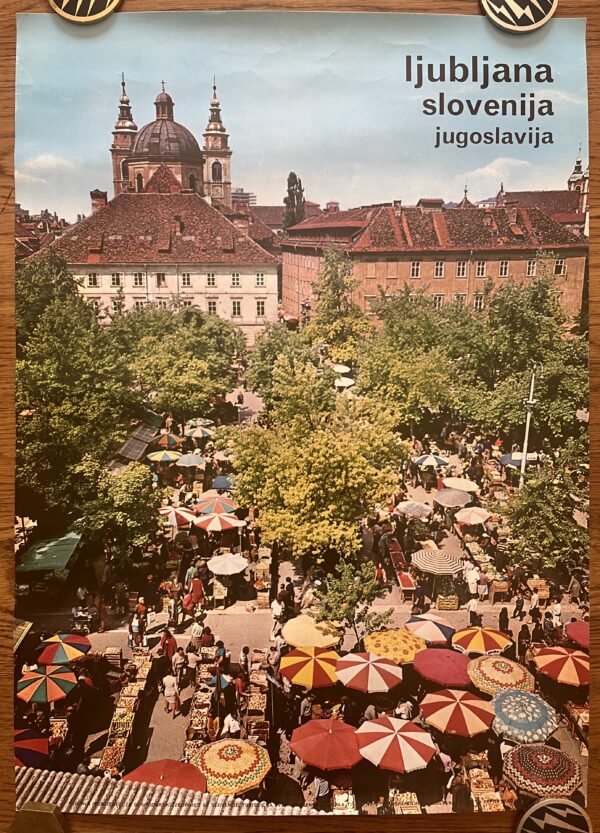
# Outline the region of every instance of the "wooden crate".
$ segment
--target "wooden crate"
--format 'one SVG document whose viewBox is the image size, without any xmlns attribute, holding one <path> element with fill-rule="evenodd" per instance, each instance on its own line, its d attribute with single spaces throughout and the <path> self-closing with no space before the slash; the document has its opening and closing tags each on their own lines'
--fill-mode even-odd
<svg viewBox="0 0 600 833">
<path fill-rule="evenodd" d="M 263 592 L 259 591 L 257 594 L 257 607 L 260 609 L 269 609 L 269 592 Z"/>
<path fill-rule="evenodd" d="M 438 596 L 436 601 L 436 605 L 438 610 L 458 610 L 460 606 L 458 596 Z"/>
</svg>

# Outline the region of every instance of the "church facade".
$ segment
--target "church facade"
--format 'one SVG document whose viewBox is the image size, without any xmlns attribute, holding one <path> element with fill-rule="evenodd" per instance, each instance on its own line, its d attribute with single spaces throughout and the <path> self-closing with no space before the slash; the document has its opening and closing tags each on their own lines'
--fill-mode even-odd
<svg viewBox="0 0 600 833">
<path fill-rule="evenodd" d="M 231 211 L 231 148 L 221 116 L 215 83 L 202 149 L 190 130 L 174 120 L 174 102 L 164 85 L 155 100 L 155 120 L 138 130 L 123 78 L 119 109 L 111 147 L 114 196 L 109 200 L 106 191 L 92 190 L 92 214 L 67 229 L 50 247 L 66 259 L 69 268 L 79 280 L 82 294 L 97 308 L 99 316 L 109 322 L 110 312 L 118 308 L 132 309 L 151 304 L 164 307 L 174 303 L 196 307 L 237 324 L 251 345 L 266 323 L 278 320 L 278 256 L 260 244 L 268 245 L 265 235 L 250 222 L 241 224 Z"/>
</svg>

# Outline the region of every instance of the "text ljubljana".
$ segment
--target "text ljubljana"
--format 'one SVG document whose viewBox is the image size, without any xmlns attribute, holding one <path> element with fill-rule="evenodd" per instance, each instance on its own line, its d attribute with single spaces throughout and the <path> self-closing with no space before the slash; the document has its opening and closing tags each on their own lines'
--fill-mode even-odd
<svg viewBox="0 0 600 833">
<path fill-rule="evenodd" d="M 532 65 L 524 63 L 491 63 L 489 57 L 473 55 L 467 61 L 460 61 L 454 56 L 450 56 L 447 62 L 425 62 L 422 56 L 407 55 L 405 63 L 405 81 L 418 90 L 437 84 L 463 84 L 470 90 L 489 90 L 492 85 L 507 84 L 531 84 L 536 86 L 536 90 L 522 91 L 511 97 L 496 98 L 471 95 L 459 97 L 454 91 L 440 90 L 438 94 L 422 99 L 422 112 L 426 116 L 465 118 L 519 118 L 525 123 L 521 129 L 505 129 L 507 125 L 495 125 L 486 130 L 444 129 L 440 124 L 434 127 L 434 147 L 438 148 L 443 144 L 453 144 L 462 149 L 472 145 L 484 144 L 513 145 L 528 145 L 534 148 L 555 143 L 552 132 L 537 124 L 537 119 L 552 117 L 554 113 L 553 101 L 537 90 L 537 86 L 554 83 L 552 67 L 547 64 Z"/>
</svg>

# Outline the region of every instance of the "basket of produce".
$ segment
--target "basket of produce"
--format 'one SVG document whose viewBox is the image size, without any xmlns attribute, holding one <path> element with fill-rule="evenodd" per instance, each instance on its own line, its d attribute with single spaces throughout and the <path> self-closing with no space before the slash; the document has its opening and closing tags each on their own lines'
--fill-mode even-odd
<svg viewBox="0 0 600 833">
<path fill-rule="evenodd" d="M 105 748 L 101 759 L 100 768 L 103 770 L 110 770 L 115 767 L 118 768 L 121 766 L 124 756 L 125 748 L 125 743 L 113 743 Z"/>
<path fill-rule="evenodd" d="M 266 694 L 258 693 L 252 693 L 248 698 L 248 704 L 247 709 L 248 715 L 259 715 L 263 716 L 266 710 L 267 702 L 267 698 Z"/>
<path fill-rule="evenodd" d="M 459 609 L 460 605 L 459 602 L 459 598 L 457 595 L 443 596 L 438 595 L 436 601 L 436 606 L 438 610 L 450 610 L 454 611 Z"/>
<path fill-rule="evenodd" d="M 50 726 L 49 743 L 51 747 L 60 746 L 64 741 L 68 732 L 68 722 L 66 718 L 50 718 Z"/>
</svg>

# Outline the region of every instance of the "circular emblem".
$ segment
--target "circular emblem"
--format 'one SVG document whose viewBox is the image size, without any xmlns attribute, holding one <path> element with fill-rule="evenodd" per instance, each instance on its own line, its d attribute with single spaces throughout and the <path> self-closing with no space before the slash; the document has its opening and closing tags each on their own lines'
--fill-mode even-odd
<svg viewBox="0 0 600 833">
<path fill-rule="evenodd" d="M 535 30 L 547 23 L 554 14 L 558 5 L 558 0 L 482 0 L 482 4 L 486 14 L 496 25 L 505 30 L 517 33 L 527 33 Z"/>
<path fill-rule="evenodd" d="M 85 24 L 99 21 L 110 15 L 120 4 L 121 0 L 48 0 L 50 5 L 54 11 L 64 18 L 75 23 Z"/>
<path fill-rule="evenodd" d="M 517 833 L 567 833 L 591 833 L 592 827 L 589 817 L 583 808 L 569 799 L 545 799 L 534 804 L 528 809 L 519 822 Z"/>
</svg>

